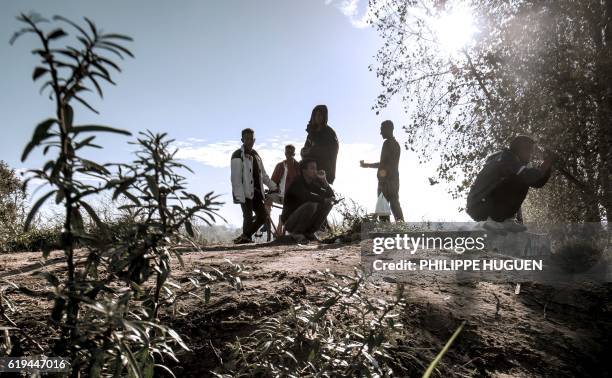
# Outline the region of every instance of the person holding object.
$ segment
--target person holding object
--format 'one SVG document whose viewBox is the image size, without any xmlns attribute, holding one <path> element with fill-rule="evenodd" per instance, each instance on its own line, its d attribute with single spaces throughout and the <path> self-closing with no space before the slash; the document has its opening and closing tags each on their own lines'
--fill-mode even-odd
<svg viewBox="0 0 612 378">
<path fill-rule="evenodd" d="M 322 226 L 333 206 L 335 197 L 333 192 L 326 178 L 326 174 L 324 170 L 318 170 L 316 161 L 312 159 L 304 159 L 299 163 L 301 174 L 293 182 L 285 194 L 283 211 L 281 217 L 286 229 L 296 241 L 302 241 L 306 239 L 313 241 L 318 240 L 314 233 Z"/>
<path fill-rule="evenodd" d="M 233 198 L 234 203 L 240 204 L 243 215 L 243 221 L 242 234 L 233 241 L 237 244 L 252 243 L 252 235 L 264 224 L 267 219 L 268 215 L 264 206 L 264 183 L 272 190 L 276 190 L 277 186 L 268 176 L 265 171 L 261 158 L 253 148 L 255 142 L 254 131 L 249 128 L 242 130 L 242 147 L 233 153 L 231 159 L 231 178 Z M 253 219 L 253 211 L 255 214 L 255 219 Z"/>
<path fill-rule="evenodd" d="M 301 155 L 302 159 L 312 159 L 317 162 L 317 167 L 325 171 L 327 180 L 330 185 L 334 182 L 335 178 L 337 157 L 339 149 L 339 143 L 335 131 L 327 124 L 328 120 L 328 110 L 326 105 L 317 105 L 312 111 L 310 120 L 306 130 L 308 134 L 304 146 L 301 151 Z"/>
<path fill-rule="evenodd" d="M 380 134 L 384 140 L 381 152 L 380 161 L 376 163 L 365 163 L 362 159 L 359 164 L 363 168 L 377 168 L 378 185 L 377 192 L 379 197 L 381 193 L 390 204 L 391 211 L 394 217 L 395 221 L 404 221 L 403 212 L 399 200 L 399 162 L 401 151 L 401 147 L 393 135 L 394 124 L 389 119 L 381 123 Z"/>
<path fill-rule="evenodd" d="M 534 139 L 520 134 L 511 141 L 509 148 L 493 154 L 486 158 L 484 166 L 477 176 L 471 187 L 467 200 L 466 211 L 475 221 L 484 221 L 484 227 L 493 230 L 517 232 L 527 230 L 524 225 L 513 220 L 517 216 L 521 218 L 520 208 L 527 195 L 530 188 L 540 188 L 544 186 L 550 177 L 555 156 L 552 152 L 547 151 L 543 163 L 537 168 L 529 167 L 535 143 Z"/>
</svg>

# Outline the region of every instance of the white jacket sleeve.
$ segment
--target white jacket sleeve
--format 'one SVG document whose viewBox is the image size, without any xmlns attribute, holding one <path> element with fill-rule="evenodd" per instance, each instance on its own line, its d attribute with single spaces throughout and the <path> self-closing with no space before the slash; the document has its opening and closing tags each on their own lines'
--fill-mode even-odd
<svg viewBox="0 0 612 378">
<path fill-rule="evenodd" d="M 242 179 L 242 160 L 239 158 L 231 159 L 231 177 L 232 191 L 234 203 L 245 203 L 245 194 Z"/>
</svg>

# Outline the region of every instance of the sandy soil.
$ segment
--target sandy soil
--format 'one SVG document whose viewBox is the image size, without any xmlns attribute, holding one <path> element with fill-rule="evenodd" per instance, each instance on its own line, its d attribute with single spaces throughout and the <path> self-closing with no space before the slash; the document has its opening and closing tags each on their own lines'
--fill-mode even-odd
<svg viewBox="0 0 612 378">
<path fill-rule="evenodd" d="M 494 377 L 585 376 L 602 377 L 612 375 L 611 343 L 612 337 L 612 284 L 590 284 L 561 288 L 554 288 L 538 284 L 523 284 L 520 293 L 516 296 L 514 283 L 499 284 L 483 282 L 459 283 L 436 281 L 435 277 L 415 276 L 414 280 L 406 283 L 406 294 L 409 304 L 404 322 L 415 337 L 404 341 L 414 348 L 414 355 L 426 365 L 441 348 L 452 333 L 464 319 L 468 323 L 445 358 L 444 376 L 490 376 Z M 261 319 L 285 310 L 301 301 L 312 300 L 322 281 L 316 270 L 328 270 L 349 275 L 360 260 L 359 244 L 341 245 L 282 245 L 260 244 L 257 245 L 208 247 L 201 252 L 189 252 L 184 255 L 184 267 L 174 266 L 176 281 L 185 281 L 195 269 L 223 268 L 225 259 L 245 265 L 249 274 L 243 277 L 244 290 L 237 292 L 226 284 L 214 285 L 211 300 L 206 306 L 194 299 L 184 300 L 176 309 L 185 315 L 163 315 L 185 339 L 192 351 L 180 353 L 181 364 L 172 367 L 178 377 L 205 377 L 223 360 L 228 344 L 238 336 L 247 336 Z M 63 269 L 61 252 L 54 252 L 45 263 L 39 252 L 0 255 L 0 278 L 34 289 L 44 289 L 45 281 L 32 273 L 38 271 L 58 271 Z M 12 315 L 15 322 L 36 337 L 43 344 L 51 333 L 45 321 L 51 304 L 42 298 L 37 299 L 11 295 L 22 311 Z M 379 295 L 392 295 L 394 283 L 381 282 Z M 417 369 L 411 375 L 422 373 Z"/>
</svg>

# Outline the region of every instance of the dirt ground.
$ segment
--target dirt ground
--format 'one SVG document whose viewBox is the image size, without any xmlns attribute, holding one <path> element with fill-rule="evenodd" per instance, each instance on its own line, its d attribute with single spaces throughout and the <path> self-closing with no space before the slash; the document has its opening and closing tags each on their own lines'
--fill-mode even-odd
<svg viewBox="0 0 612 378">
<path fill-rule="evenodd" d="M 404 341 L 414 348 L 414 356 L 427 365 L 462 321 L 468 322 L 444 359 L 446 366 L 443 376 L 531 377 L 588 376 L 596 377 L 612 376 L 612 284 L 585 284 L 562 288 L 554 288 L 539 284 L 523 284 L 519 295 L 515 294 L 515 284 L 438 282 L 430 277 L 415 276 L 414 280 L 406 283 L 407 310 L 405 326 L 411 328 L 413 339 Z M 360 262 L 360 244 L 328 245 L 313 243 L 306 245 L 279 245 L 267 244 L 207 247 L 201 252 L 189 252 L 184 255 L 184 269 L 177 264 L 173 267 L 176 281 L 186 281 L 195 269 L 205 270 L 211 266 L 223 269 L 225 258 L 244 265 L 248 273 L 243 278 L 244 290 L 236 291 L 227 284 L 213 285 L 210 303 L 205 305 L 193 298 L 180 302 L 176 316 L 164 315 L 186 341 L 192 351 L 179 353 L 181 362 L 172 367 L 177 377 L 204 377 L 223 361 L 227 345 L 238 336 L 245 336 L 255 329 L 258 321 L 305 300 L 311 300 L 322 283 L 317 271 L 328 270 L 349 275 Z M 63 268 L 61 252 L 53 252 L 45 263 L 40 252 L 0 255 L 0 278 L 34 289 L 43 289 L 44 279 L 31 274 L 37 271 L 57 271 Z M 51 303 L 44 300 L 12 295 L 21 312 L 12 315 L 14 321 L 44 344 L 50 333 L 45 321 Z M 380 282 L 380 295 L 392 295 L 394 283 Z M 414 375 L 423 374 L 415 370 Z"/>
</svg>

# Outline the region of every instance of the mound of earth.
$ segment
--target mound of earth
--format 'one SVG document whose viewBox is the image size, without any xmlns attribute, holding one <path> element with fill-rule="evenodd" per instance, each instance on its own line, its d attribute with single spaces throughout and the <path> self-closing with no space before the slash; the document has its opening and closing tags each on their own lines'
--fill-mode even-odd
<svg viewBox="0 0 612 378">
<path fill-rule="evenodd" d="M 404 341 L 413 348 L 414 356 L 426 367 L 462 321 L 466 321 L 466 326 L 444 358 L 445 366 L 441 373 L 445 376 L 530 377 L 543 376 L 611 376 L 612 364 L 609 354 L 612 349 L 612 284 L 583 284 L 561 289 L 539 284 L 523 284 L 519 294 L 515 294 L 515 285 L 511 283 L 453 283 L 438 281 L 434 277 L 417 276 L 405 284 L 408 303 L 405 326 L 410 327 L 413 338 Z M 211 370 L 227 361 L 228 345 L 238 337 L 249 335 L 261 320 L 284 311 L 300 302 L 314 300 L 322 285 L 322 277 L 316 272 L 326 270 L 349 275 L 360 262 L 360 244 L 338 245 L 310 244 L 306 245 L 283 245 L 267 244 L 207 247 L 202 252 L 188 252 L 183 255 L 184 266 L 173 265 L 175 280 L 185 282 L 195 269 L 206 270 L 212 267 L 223 270 L 226 265 L 225 259 L 244 265 L 248 273 L 242 277 L 243 290 L 237 291 L 226 283 L 213 284 L 211 299 L 206 305 L 194 298 L 183 300 L 177 306 L 175 314 L 165 313 L 164 317 L 183 337 L 191 351 L 179 353 L 180 363 L 171 366 L 177 377 L 196 377 L 211 376 Z M 39 252 L 0 255 L 0 278 L 39 290 L 46 284 L 41 278 L 31 274 L 37 270 L 56 271 L 63 269 L 61 252 L 54 252 L 45 263 Z M 12 295 L 21 311 L 12 318 L 18 325 L 37 337 L 43 345 L 50 332 L 46 320 L 51 303 L 45 300 Z M 378 295 L 391 296 L 394 292 L 394 283 L 380 282 Z M 423 374 L 416 369 L 414 375 Z"/>
</svg>

